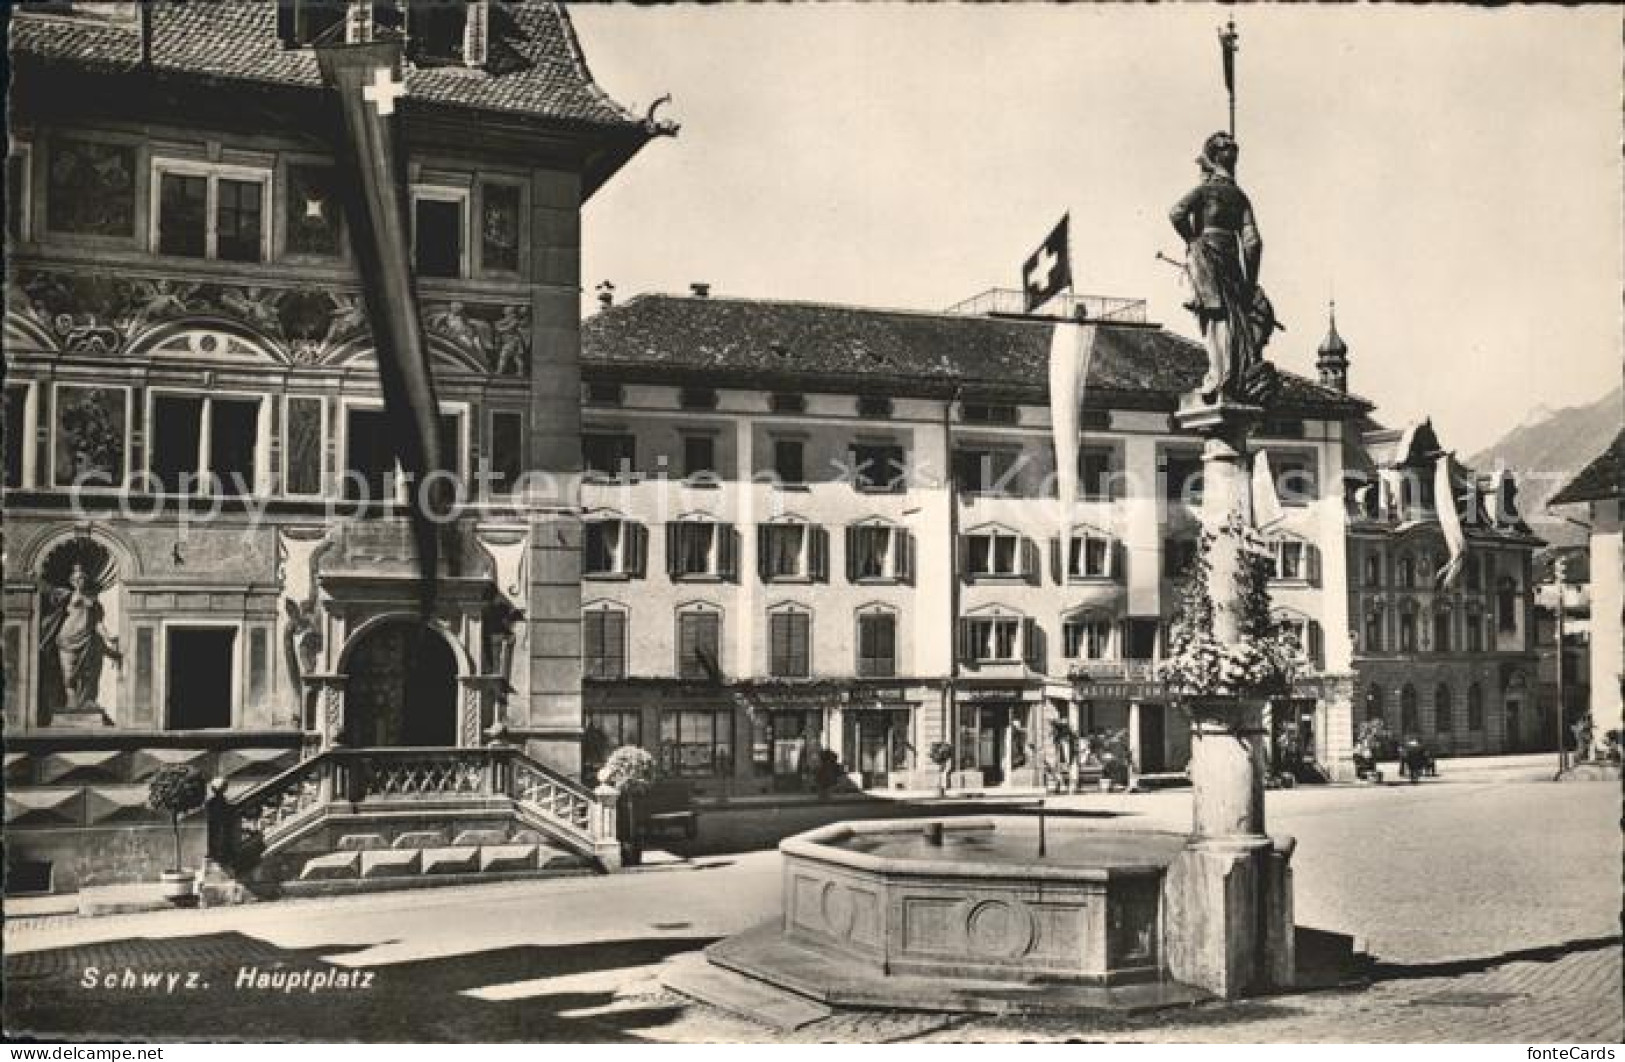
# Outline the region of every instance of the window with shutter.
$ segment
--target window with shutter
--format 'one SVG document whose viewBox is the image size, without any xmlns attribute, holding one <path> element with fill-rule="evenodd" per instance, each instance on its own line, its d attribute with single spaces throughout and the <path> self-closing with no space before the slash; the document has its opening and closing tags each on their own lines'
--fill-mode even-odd
<svg viewBox="0 0 1625 1062">
<path fill-rule="evenodd" d="M 720 663 L 720 615 L 708 612 L 685 612 L 678 616 L 678 677 L 689 680 L 704 680 L 716 678 Z"/>
<path fill-rule="evenodd" d="M 866 678 L 885 678 L 894 677 L 896 670 L 896 616 L 884 613 L 861 614 L 858 618 L 858 676 Z"/>
<path fill-rule="evenodd" d="M 583 617 L 583 668 L 585 677 L 593 679 L 622 679 L 626 673 L 626 634 L 627 618 L 625 613 L 606 609 L 587 611 Z"/>
<path fill-rule="evenodd" d="M 770 614 L 770 674 L 776 677 L 803 678 L 810 676 L 810 615 L 803 612 L 782 611 Z"/>
<path fill-rule="evenodd" d="M 1037 567 L 1036 546 L 1030 543 L 1023 549 L 1023 539 L 1015 534 L 999 531 L 984 531 L 964 535 L 964 571 L 968 577 L 1012 577 L 1029 575 L 1035 572 Z"/>
</svg>

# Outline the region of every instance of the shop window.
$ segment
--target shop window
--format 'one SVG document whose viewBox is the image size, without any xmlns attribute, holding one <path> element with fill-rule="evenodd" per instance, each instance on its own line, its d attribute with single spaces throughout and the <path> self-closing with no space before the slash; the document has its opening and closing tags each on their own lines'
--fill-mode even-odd
<svg viewBox="0 0 1625 1062">
<path fill-rule="evenodd" d="M 269 229 L 264 220 L 270 194 L 270 171 L 155 159 L 156 206 L 151 244 L 157 254 L 257 263 L 267 258 Z"/>
<path fill-rule="evenodd" d="M 63 138 L 51 143 L 46 192 L 46 225 L 55 233 L 132 238 L 135 234 L 136 154 L 132 146 Z"/>
<path fill-rule="evenodd" d="M 881 523 L 867 523 L 849 526 L 846 532 L 847 577 L 849 582 L 905 582 L 912 578 L 913 554 L 913 536 L 904 528 Z"/>
<path fill-rule="evenodd" d="M 668 776 L 693 778 L 726 777 L 732 773 L 733 751 L 733 721 L 731 712 L 724 710 L 676 710 L 662 712 L 660 718 L 660 751 L 662 772 Z"/>
<path fill-rule="evenodd" d="M 413 252 L 416 275 L 427 278 L 458 278 L 466 275 L 466 228 L 468 193 L 462 189 L 415 189 L 413 193 Z"/>
<path fill-rule="evenodd" d="M 667 524 L 667 554 L 668 574 L 674 579 L 697 578 L 732 579 L 737 573 L 737 533 L 732 526 L 704 520 L 678 520 Z"/>
<path fill-rule="evenodd" d="M 230 398 L 207 395 L 154 394 L 148 444 L 151 488 L 170 493 L 211 493 L 230 496 L 252 494 L 261 491 L 259 449 L 262 400 L 258 398 Z"/>
<path fill-rule="evenodd" d="M 854 486 L 859 491 L 873 493 L 901 493 L 906 487 L 907 468 L 904 449 L 900 446 L 889 444 L 855 444 L 850 452 Z"/>
<path fill-rule="evenodd" d="M 167 632 L 166 656 L 167 666 L 167 728 L 173 730 L 225 729 L 232 726 L 232 706 L 235 700 L 234 663 L 237 628 L 196 627 L 170 627 Z"/>
<path fill-rule="evenodd" d="M 719 613 L 704 611 L 685 611 L 678 615 L 678 649 L 677 669 L 679 679 L 699 681 L 720 680 L 720 629 L 721 617 Z"/>
<path fill-rule="evenodd" d="M 617 432 L 587 432 L 582 435 L 582 450 L 585 474 L 590 480 L 630 482 L 634 477 L 636 454 L 636 439 L 631 433 Z"/>
<path fill-rule="evenodd" d="M 897 618 L 894 614 L 876 612 L 860 614 L 857 620 L 858 663 L 857 673 L 860 678 L 890 678 L 896 675 Z"/>
<path fill-rule="evenodd" d="M 640 578 L 644 574 L 647 549 L 647 530 L 641 524 L 619 519 L 599 519 L 587 521 L 584 527 L 584 549 L 583 576 L 594 578 Z"/>
<path fill-rule="evenodd" d="M 792 710 L 786 711 L 758 712 L 752 722 L 752 773 L 758 777 L 772 777 L 777 789 L 800 789 L 815 767 L 811 756 L 821 746 L 822 730 L 821 713 L 814 711 Z"/>
<path fill-rule="evenodd" d="M 828 577 L 828 533 L 824 528 L 796 521 L 784 521 L 758 527 L 758 552 L 759 574 L 764 582 L 825 581 Z"/>
<path fill-rule="evenodd" d="M 783 678 L 806 678 L 810 676 L 810 649 L 811 615 L 801 611 L 777 611 L 769 614 L 769 671 L 772 676 Z"/>
<path fill-rule="evenodd" d="M 638 709 L 620 710 L 593 709 L 587 712 L 583 749 L 583 764 L 585 777 L 596 784 L 597 771 L 614 751 L 625 746 L 642 747 L 641 713 Z"/>
<path fill-rule="evenodd" d="M 583 613 L 583 674 L 587 679 L 616 680 L 625 678 L 627 670 L 627 613 L 609 609 L 591 609 Z"/>
</svg>

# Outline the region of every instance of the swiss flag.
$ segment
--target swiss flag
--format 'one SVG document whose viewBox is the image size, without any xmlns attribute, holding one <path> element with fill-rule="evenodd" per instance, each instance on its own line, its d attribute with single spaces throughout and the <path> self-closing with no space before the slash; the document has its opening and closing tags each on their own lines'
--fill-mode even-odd
<svg viewBox="0 0 1625 1062">
<path fill-rule="evenodd" d="M 1064 216 L 1037 250 L 1025 262 L 1022 272 L 1025 312 L 1032 312 L 1072 284 L 1069 259 L 1069 214 Z"/>
</svg>

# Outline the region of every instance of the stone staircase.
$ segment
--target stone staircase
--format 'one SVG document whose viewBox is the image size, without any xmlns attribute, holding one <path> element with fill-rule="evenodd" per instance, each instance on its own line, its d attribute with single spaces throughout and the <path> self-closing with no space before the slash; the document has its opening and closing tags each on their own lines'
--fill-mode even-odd
<svg viewBox="0 0 1625 1062">
<path fill-rule="evenodd" d="M 509 747 L 440 749 L 331 749 L 307 760 L 236 799 L 217 798 L 208 806 L 212 881 L 205 881 L 205 902 L 226 902 L 602 872 L 619 868 L 613 789 L 597 795 Z"/>
<path fill-rule="evenodd" d="M 281 883 L 281 893 L 292 896 L 392 888 L 403 888 L 592 873 L 597 869 L 589 858 L 561 847 L 534 829 L 512 828 L 404 829 L 391 836 L 386 832 L 346 833 L 339 836 L 334 850 L 301 858 L 297 876 Z"/>
</svg>

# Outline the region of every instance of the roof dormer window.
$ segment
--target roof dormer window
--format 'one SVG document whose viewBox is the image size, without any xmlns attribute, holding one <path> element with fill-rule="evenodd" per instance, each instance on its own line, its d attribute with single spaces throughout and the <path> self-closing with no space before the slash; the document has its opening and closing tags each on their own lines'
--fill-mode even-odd
<svg viewBox="0 0 1625 1062">
<path fill-rule="evenodd" d="M 486 0 L 398 0 L 393 6 L 404 11 L 407 57 L 417 66 L 438 66 L 451 65 L 484 66 L 487 51 L 488 13 Z"/>
</svg>

